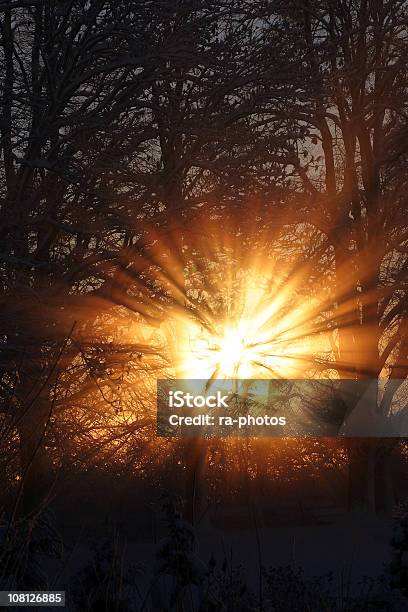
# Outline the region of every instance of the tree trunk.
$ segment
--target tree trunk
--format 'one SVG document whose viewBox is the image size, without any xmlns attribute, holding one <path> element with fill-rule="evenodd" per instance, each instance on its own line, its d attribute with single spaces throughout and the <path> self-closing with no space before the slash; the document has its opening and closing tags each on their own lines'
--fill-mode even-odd
<svg viewBox="0 0 408 612">
<path fill-rule="evenodd" d="M 185 518 L 194 526 L 200 521 L 203 516 L 205 509 L 204 505 L 205 501 L 205 486 L 204 477 L 207 454 L 207 442 L 201 439 L 192 438 L 186 441 L 184 446 L 185 484 Z"/>
<path fill-rule="evenodd" d="M 384 517 L 391 517 L 394 504 L 394 493 L 391 475 L 391 471 L 392 451 L 395 443 L 394 440 L 385 440 L 377 440 L 377 446 L 375 450 L 375 510 L 378 515 Z"/>
<path fill-rule="evenodd" d="M 374 499 L 374 451 L 373 442 L 368 439 L 352 438 L 348 440 L 348 467 L 349 471 L 348 486 L 348 508 L 350 512 L 363 513 L 373 513 L 375 509 Z"/>
</svg>

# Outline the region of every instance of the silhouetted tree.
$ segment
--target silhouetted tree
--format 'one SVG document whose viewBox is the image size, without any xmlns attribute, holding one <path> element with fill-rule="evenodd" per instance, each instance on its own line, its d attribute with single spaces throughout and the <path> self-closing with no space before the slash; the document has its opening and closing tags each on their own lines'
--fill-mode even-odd
<svg viewBox="0 0 408 612">
<path fill-rule="evenodd" d="M 300 195 L 293 218 L 314 224 L 326 238 L 326 256 L 327 267 L 334 266 L 332 277 L 332 302 L 328 310 L 334 327 L 336 368 L 342 378 L 388 378 L 385 396 L 376 409 L 388 415 L 393 395 L 400 383 L 391 379 L 405 379 L 407 374 L 407 332 L 406 249 L 407 227 L 406 176 L 401 170 L 406 162 L 405 122 L 407 40 L 405 27 L 407 7 L 405 2 L 362 1 L 344 2 L 312 0 L 282 4 L 282 12 L 300 31 L 302 42 L 307 48 L 308 93 L 290 113 L 308 129 L 308 138 L 298 142 L 298 153 L 286 162 L 291 164 Z M 389 504 L 385 488 L 389 479 L 385 472 L 392 445 L 365 441 L 350 441 L 350 502 L 353 506 L 383 509 Z"/>
</svg>

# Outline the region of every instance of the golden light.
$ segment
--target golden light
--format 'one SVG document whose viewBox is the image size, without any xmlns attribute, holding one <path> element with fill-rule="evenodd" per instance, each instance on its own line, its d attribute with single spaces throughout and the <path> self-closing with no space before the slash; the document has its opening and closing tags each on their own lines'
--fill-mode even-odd
<svg viewBox="0 0 408 612">
<path fill-rule="evenodd" d="M 247 331 L 242 321 L 239 324 L 231 327 L 226 326 L 222 328 L 220 334 L 211 336 L 204 333 L 201 329 L 198 335 L 193 334 L 190 338 L 191 353 L 190 355 L 191 371 L 201 371 L 206 373 L 206 378 L 244 378 L 248 376 L 250 372 L 252 362 L 255 358 L 256 353 L 248 342 L 245 335 Z M 201 367 L 195 369 L 199 364 Z"/>
<path fill-rule="evenodd" d="M 251 278 L 247 277 L 238 305 L 223 317 L 197 311 L 194 315 L 186 313 L 179 315 L 174 325 L 177 340 L 176 373 L 177 378 L 194 379 L 256 379 L 284 377 L 289 378 L 303 377 L 307 365 L 307 361 L 317 350 L 317 338 L 307 337 L 307 327 L 312 306 L 309 302 L 296 307 L 287 302 L 289 295 L 283 290 L 275 295 L 268 282 L 260 282 L 259 276 L 254 274 Z"/>
<path fill-rule="evenodd" d="M 237 328 L 226 328 L 220 342 L 218 352 L 220 375 L 228 377 L 238 377 L 244 374 L 242 370 L 248 367 L 251 361 L 251 352 L 244 335 L 238 326 Z"/>
</svg>

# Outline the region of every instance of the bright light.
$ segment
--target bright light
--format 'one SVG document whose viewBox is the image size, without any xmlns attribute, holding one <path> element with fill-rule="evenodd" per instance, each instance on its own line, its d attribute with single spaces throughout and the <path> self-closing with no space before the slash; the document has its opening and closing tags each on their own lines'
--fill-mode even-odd
<svg viewBox="0 0 408 612">
<path fill-rule="evenodd" d="M 199 335 L 192 334 L 190 341 L 191 352 L 186 363 L 188 369 L 203 373 L 205 372 L 207 378 L 244 378 L 249 375 L 253 352 L 245 337 L 244 328 L 242 324 L 223 328 L 219 335 L 210 336 L 205 334 L 201 329 Z M 190 369 L 188 366 L 188 361 L 190 364 Z"/>
<path fill-rule="evenodd" d="M 239 377 L 241 369 L 247 365 L 250 358 L 245 339 L 239 329 L 232 329 L 227 329 L 224 331 L 224 335 L 221 339 L 219 349 L 219 354 L 220 374 L 227 377 Z"/>
<path fill-rule="evenodd" d="M 192 379 L 257 379 L 282 377 L 287 378 L 303 377 L 316 344 L 307 337 L 305 327 L 310 309 L 310 304 L 295 305 L 288 303 L 286 294 L 273 295 L 261 290 L 255 278 L 255 290 L 246 287 L 240 306 L 239 312 L 221 321 L 207 318 L 206 321 L 200 321 L 193 317 L 181 316 L 174 325 L 177 348 L 177 360 L 176 374 L 177 378 Z"/>
</svg>

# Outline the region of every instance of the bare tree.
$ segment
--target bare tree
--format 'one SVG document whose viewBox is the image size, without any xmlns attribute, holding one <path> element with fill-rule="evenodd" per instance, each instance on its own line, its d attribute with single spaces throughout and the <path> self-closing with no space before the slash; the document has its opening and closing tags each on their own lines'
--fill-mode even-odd
<svg viewBox="0 0 408 612">
<path fill-rule="evenodd" d="M 145 27 L 149 3 L 138 9 L 135 4 L 114 5 L 104 1 L 96 0 L 85 4 L 78 2 L 50 2 L 34 3 L 24 7 L 2 6 L 1 33 L 2 92 L 1 147 L 2 152 L 0 230 L 2 238 L 1 269 L 2 298 L 1 344 L 1 389 L 4 412 L 11 417 L 19 433 L 22 469 L 25 476 L 26 509 L 33 509 L 48 487 L 45 435 L 52 409 L 52 390 L 56 385 L 62 350 L 77 321 L 77 332 L 87 317 L 85 304 L 78 319 L 78 295 L 88 294 L 103 284 L 104 276 L 99 270 L 123 244 L 124 231 L 105 212 L 115 196 L 103 171 L 97 175 L 88 170 L 99 160 L 105 160 L 110 141 L 109 124 L 127 108 L 128 97 L 150 80 L 156 68 L 156 59 L 160 52 L 147 46 Z"/>
<path fill-rule="evenodd" d="M 306 218 L 327 237 L 325 259 L 328 267 L 333 266 L 332 304 L 327 310 L 334 325 L 335 343 L 333 354 L 341 377 L 354 379 L 388 377 L 386 400 L 379 402 L 377 409 L 387 415 L 396 386 L 392 379 L 405 379 L 407 374 L 407 336 L 406 249 L 407 227 L 406 178 L 401 169 L 406 160 L 406 82 L 407 38 L 406 27 L 407 7 L 405 2 L 359 1 L 347 2 L 311 1 L 286 3 L 282 10 L 296 27 L 300 26 L 302 44 L 306 46 L 307 94 L 289 114 L 308 129 L 308 138 L 297 143 L 297 153 L 286 161 L 291 165 L 300 196 L 291 218 L 296 222 Z M 385 490 L 388 477 L 385 473 L 392 444 L 355 440 L 349 444 L 350 475 L 349 480 L 349 496 L 352 507 L 387 509 L 390 502 Z"/>
</svg>

